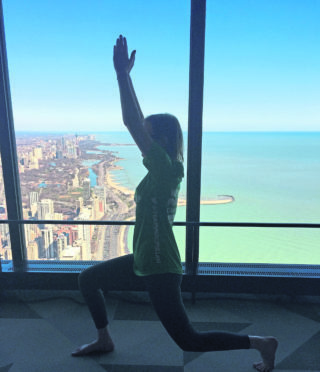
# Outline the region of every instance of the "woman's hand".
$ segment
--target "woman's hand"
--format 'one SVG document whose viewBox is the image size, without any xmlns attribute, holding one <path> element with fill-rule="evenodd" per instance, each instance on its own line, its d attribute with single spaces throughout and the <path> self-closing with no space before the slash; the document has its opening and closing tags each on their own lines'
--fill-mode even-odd
<svg viewBox="0 0 320 372">
<path fill-rule="evenodd" d="M 114 67 L 118 75 L 119 74 L 123 73 L 127 73 L 129 74 L 134 64 L 136 51 L 134 50 L 131 54 L 129 59 L 128 54 L 128 50 L 126 38 L 121 35 L 120 35 L 116 42 L 116 44 L 114 47 L 114 52 L 113 57 Z"/>
</svg>

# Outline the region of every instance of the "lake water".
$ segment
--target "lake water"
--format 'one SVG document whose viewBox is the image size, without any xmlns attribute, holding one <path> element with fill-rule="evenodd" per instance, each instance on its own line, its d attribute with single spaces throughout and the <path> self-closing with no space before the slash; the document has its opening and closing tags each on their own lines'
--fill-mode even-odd
<svg viewBox="0 0 320 372">
<path fill-rule="evenodd" d="M 201 205 L 201 221 L 226 222 L 237 222 L 320 223 L 320 132 L 314 133 L 289 132 L 277 133 L 222 133 L 204 132 L 203 137 L 202 174 L 202 184 L 201 199 L 206 200 L 214 199 L 219 195 L 232 195 L 235 199 L 233 203 L 213 205 Z M 224 262 L 320 264 L 320 231 L 315 229 L 228 228 L 200 227 L 200 262 Z M 122 169 L 114 171 L 114 178 L 121 184 L 133 190 L 146 173 L 139 150 L 136 146 L 125 146 L 106 146 L 100 147 L 112 151 L 122 159 L 117 163 Z M 96 139 L 101 142 L 124 144 L 134 144 L 129 134 L 124 132 L 96 133 Z M 184 227 L 175 227 L 175 233 L 181 252 L 184 260 L 185 231 Z M 176 221 L 185 221 L 186 207 L 178 207 Z M 181 197 L 186 195 L 186 182 L 184 179 L 181 189 Z"/>
</svg>

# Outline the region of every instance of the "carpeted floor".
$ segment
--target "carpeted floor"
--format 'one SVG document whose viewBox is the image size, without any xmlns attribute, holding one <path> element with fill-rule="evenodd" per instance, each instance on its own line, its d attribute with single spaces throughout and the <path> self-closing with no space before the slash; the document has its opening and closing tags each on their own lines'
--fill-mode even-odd
<svg viewBox="0 0 320 372">
<path fill-rule="evenodd" d="M 260 360 L 258 353 L 253 350 L 248 350 L 202 353 L 182 352 L 166 333 L 156 316 L 145 294 L 113 294 L 106 297 L 107 309 L 111 320 L 110 329 L 116 345 L 115 351 L 107 355 L 75 358 L 70 356 L 71 351 L 81 344 L 92 341 L 95 337 L 95 330 L 92 321 L 79 293 L 71 291 L 18 291 L 5 293 L 1 298 L 0 309 L 0 372 L 80 372 L 84 371 L 133 372 L 204 372 L 208 371 L 223 372 L 242 372 L 253 371 L 252 362 Z M 275 371 L 290 372 L 320 371 L 320 302 L 307 300 L 293 301 L 270 298 L 255 298 L 240 296 L 212 296 L 201 296 L 193 305 L 186 295 L 185 304 L 191 319 L 199 330 L 223 330 L 247 334 L 270 335 L 276 336 L 280 343 L 277 355 Z"/>
</svg>

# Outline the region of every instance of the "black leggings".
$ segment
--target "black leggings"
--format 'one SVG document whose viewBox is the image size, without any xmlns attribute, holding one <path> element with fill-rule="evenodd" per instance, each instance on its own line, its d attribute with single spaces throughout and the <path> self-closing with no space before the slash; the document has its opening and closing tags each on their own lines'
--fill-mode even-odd
<svg viewBox="0 0 320 372">
<path fill-rule="evenodd" d="M 249 336 L 223 332 L 199 332 L 195 330 L 191 324 L 184 307 L 181 295 L 181 287 L 182 275 L 169 273 L 153 275 L 142 277 L 135 275 L 133 271 L 133 255 L 127 255 L 95 265 L 83 271 L 79 277 L 79 283 L 80 289 L 89 309 L 97 329 L 103 328 L 107 326 L 108 322 L 104 299 L 101 290 L 116 290 L 120 288 L 128 290 L 135 288 L 138 282 L 144 282 L 154 308 L 161 322 L 169 334 L 179 347 L 185 351 L 210 351 L 244 349 L 250 348 Z"/>
</svg>

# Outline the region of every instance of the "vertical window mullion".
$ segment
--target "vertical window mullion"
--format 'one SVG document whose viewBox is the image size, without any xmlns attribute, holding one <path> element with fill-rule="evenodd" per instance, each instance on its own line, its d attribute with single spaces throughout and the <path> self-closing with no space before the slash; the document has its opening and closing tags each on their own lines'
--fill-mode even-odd
<svg viewBox="0 0 320 372">
<path fill-rule="evenodd" d="M 6 197 L 7 213 L 8 219 L 12 221 L 23 219 L 20 186 L 18 170 L 16 146 L 12 109 L 8 69 L 3 14 L 2 1 L 0 0 L 0 134 L 0 146 L 3 171 L 3 179 Z M 9 222 L 10 237 L 13 261 L 14 271 L 24 271 L 25 256 L 24 231 L 22 225 L 14 222 Z"/>
<path fill-rule="evenodd" d="M 188 167 L 187 172 L 187 197 L 186 222 L 199 222 L 200 216 L 201 169 L 202 131 L 203 97 L 204 71 L 205 28 L 206 0 L 191 0 L 190 46 L 189 85 L 189 101 L 188 124 L 188 146 L 187 163 Z M 196 275 L 199 257 L 199 225 L 191 226 L 187 224 L 186 233 L 186 273 L 189 275 Z"/>
</svg>

